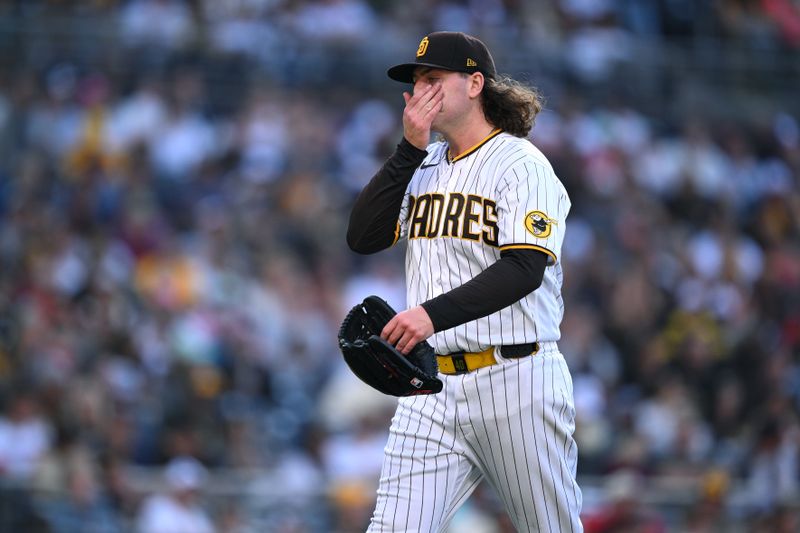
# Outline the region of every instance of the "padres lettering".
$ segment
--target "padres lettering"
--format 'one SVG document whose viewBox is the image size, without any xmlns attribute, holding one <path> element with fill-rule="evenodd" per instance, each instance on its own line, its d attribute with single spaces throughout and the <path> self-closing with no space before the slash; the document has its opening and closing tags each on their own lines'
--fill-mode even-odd
<svg viewBox="0 0 800 533">
<path fill-rule="evenodd" d="M 498 246 L 498 234 L 496 204 L 494 201 L 477 195 L 456 193 L 443 194 L 439 193 L 426 193 L 416 197 L 410 196 L 410 208 L 409 239 L 422 238 L 453 237 L 476 241 L 481 241 L 490 246 Z"/>
</svg>

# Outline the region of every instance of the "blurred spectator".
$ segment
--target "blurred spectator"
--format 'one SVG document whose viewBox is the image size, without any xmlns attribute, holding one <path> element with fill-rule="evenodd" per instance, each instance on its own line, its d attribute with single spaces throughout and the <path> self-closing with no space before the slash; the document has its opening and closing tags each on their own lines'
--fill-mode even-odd
<svg viewBox="0 0 800 533">
<path fill-rule="evenodd" d="M 116 514 L 105 498 L 100 482 L 87 470 L 76 469 L 68 474 L 67 485 L 58 489 L 67 494 L 67 498 L 54 498 L 53 500 L 41 503 L 41 513 L 46 519 L 51 531 L 68 533 L 80 531 L 90 533 L 112 533 L 120 531 L 122 527 L 122 522 Z"/>
<path fill-rule="evenodd" d="M 179 48 L 186 45 L 191 37 L 194 30 L 194 23 L 189 8 L 184 0 L 131 0 L 120 13 L 121 35 L 130 46 L 146 46 L 170 48 Z"/>
<path fill-rule="evenodd" d="M 717 531 L 723 527 L 725 510 L 730 490 L 730 476 L 723 470 L 711 470 L 703 478 L 694 502 L 687 514 L 683 528 L 688 533 L 703 533 Z"/>
<path fill-rule="evenodd" d="M 283 16 L 280 9 L 285 0 L 254 0 L 250 1 L 232 0 L 202 0 L 202 12 L 209 31 L 209 38 L 213 47 L 224 52 L 249 55 L 265 63 L 278 61 L 276 50 L 282 46 L 282 34 L 280 27 Z"/>
<path fill-rule="evenodd" d="M 344 183 L 352 193 L 356 193 L 360 191 L 369 179 L 376 173 L 383 163 L 382 156 L 386 151 L 388 140 L 395 132 L 397 125 L 397 120 L 393 111 L 387 104 L 381 101 L 369 100 L 358 105 L 338 136 L 336 142 L 337 154 L 341 161 L 341 170 Z"/>
<path fill-rule="evenodd" d="M 378 22 L 369 3 L 361 0 L 314 0 L 307 2 L 301 2 L 292 18 L 292 27 L 301 38 L 333 44 L 349 41 L 366 42 L 373 34 Z"/>
<path fill-rule="evenodd" d="M 137 81 L 138 86 L 131 94 L 117 102 L 109 118 L 105 133 L 105 140 L 109 150 L 114 154 L 129 154 L 138 146 L 145 143 L 155 135 L 165 122 L 167 113 L 163 83 L 155 77 L 145 75 Z"/>
<path fill-rule="evenodd" d="M 800 47 L 800 7 L 794 2 L 786 0 L 763 0 L 762 5 L 766 14 L 778 27 L 785 42 L 795 48 Z"/>
<path fill-rule="evenodd" d="M 264 88 L 254 92 L 242 112 L 238 142 L 241 155 L 241 172 L 246 179 L 256 182 L 269 182 L 274 180 L 286 169 L 289 138 L 287 119 L 284 108 L 283 97 L 276 91 Z"/>
<path fill-rule="evenodd" d="M 641 533 L 662 533 L 667 531 L 666 524 L 642 499 L 644 492 L 644 482 L 639 474 L 633 471 L 625 470 L 620 470 L 609 476 L 606 488 L 607 503 L 599 509 L 588 511 L 581 516 L 586 533 L 608 533 L 633 531 Z"/>
<path fill-rule="evenodd" d="M 798 451 L 800 447 L 800 431 L 796 424 L 785 428 L 779 420 L 769 419 L 761 426 L 757 439 L 755 454 L 751 461 L 751 470 L 749 476 L 750 497 L 755 504 L 763 510 L 771 511 L 780 506 L 797 501 L 800 491 L 797 473 L 800 466 Z"/>
<path fill-rule="evenodd" d="M 41 414 L 38 400 L 33 392 L 24 389 L 28 386 L 12 390 L 6 409 L 0 417 L 0 476 L 22 481 L 30 480 L 38 467 L 40 462 L 52 446 L 53 430 L 48 419 Z"/>
<path fill-rule="evenodd" d="M 166 113 L 165 119 L 153 133 L 149 140 L 149 146 L 155 170 L 164 177 L 181 180 L 189 180 L 189 174 L 197 169 L 206 159 L 217 155 L 222 149 L 215 128 L 202 114 L 205 88 L 198 72 L 186 70 L 178 73 L 173 85 L 172 104 Z"/>
<path fill-rule="evenodd" d="M 166 467 L 164 472 L 165 492 L 148 497 L 142 504 L 137 519 L 137 531 L 144 533 L 209 533 L 216 530 L 208 514 L 198 501 L 199 493 L 205 482 L 207 474 L 205 468 L 192 457 L 175 457 Z"/>
</svg>

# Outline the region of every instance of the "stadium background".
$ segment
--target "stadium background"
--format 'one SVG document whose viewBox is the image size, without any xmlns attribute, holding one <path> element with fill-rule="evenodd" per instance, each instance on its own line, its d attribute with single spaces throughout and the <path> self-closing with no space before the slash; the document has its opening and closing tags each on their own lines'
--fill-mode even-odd
<svg viewBox="0 0 800 533">
<path fill-rule="evenodd" d="M 153 512 L 153 500 L 188 491 L 219 531 L 344 532 L 363 530 L 371 509 L 392 402 L 360 386 L 343 366 L 334 336 L 349 305 L 374 292 L 403 307 L 402 248 L 374 257 L 355 256 L 343 242 L 349 204 L 401 137 L 402 89 L 385 78 L 385 66 L 407 59 L 423 33 L 441 29 L 470 31 L 487 41 L 501 71 L 537 85 L 548 99 L 531 137 L 549 157 L 574 201 L 564 250 L 566 314 L 561 345 L 574 375 L 586 531 L 798 531 L 800 364 L 800 4 L 787 0 L 563 0 L 377 1 L 355 0 L 19 0 L 0 2 L 0 531 L 135 531 L 139 524 L 171 519 L 169 504 Z M 458 515 L 452 531 L 511 531 L 490 489 L 483 488 Z"/>
</svg>

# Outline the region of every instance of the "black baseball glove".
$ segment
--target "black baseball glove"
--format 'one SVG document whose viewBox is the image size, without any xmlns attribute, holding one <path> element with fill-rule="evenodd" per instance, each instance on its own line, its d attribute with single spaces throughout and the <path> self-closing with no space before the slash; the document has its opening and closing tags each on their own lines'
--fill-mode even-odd
<svg viewBox="0 0 800 533">
<path fill-rule="evenodd" d="M 444 385 L 436 376 L 438 369 L 435 353 L 432 347 L 425 341 L 418 343 L 408 355 L 404 355 L 380 336 L 381 331 L 396 313 L 388 303 L 376 296 L 369 296 L 349 312 L 342 324 L 338 335 L 340 347 L 346 362 L 352 371 L 364 382 L 383 393 L 395 396 L 406 396 L 439 393 Z"/>
</svg>

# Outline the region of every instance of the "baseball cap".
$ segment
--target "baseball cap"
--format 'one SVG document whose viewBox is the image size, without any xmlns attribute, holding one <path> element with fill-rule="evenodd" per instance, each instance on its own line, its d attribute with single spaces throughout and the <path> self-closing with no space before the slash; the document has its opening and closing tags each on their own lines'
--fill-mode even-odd
<svg viewBox="0 0 800 533">
<path fill-rule="evenodd" d="M 424 37 L 420 43 L 416 53 L 415 62 L 399 64 L 388 69 L 387 73 L 390 78 L 397 81 L 408 83 L 413 83 L 413 73 L 415 68 L 422 66 L 466 73 L 482 72 L 487 78 L 494 78 L 496 74 L 494 62 L 488 49 L 484 43 L 476 38 L 461 32 L 443 32 L 431 33 Z"/>
</svg>

